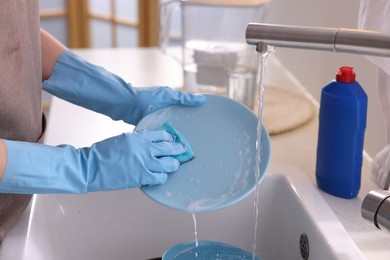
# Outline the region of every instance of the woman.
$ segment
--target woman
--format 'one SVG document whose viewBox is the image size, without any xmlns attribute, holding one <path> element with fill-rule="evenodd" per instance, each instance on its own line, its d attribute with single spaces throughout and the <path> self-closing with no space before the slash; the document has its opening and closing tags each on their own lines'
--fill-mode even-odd
<svg viewBox="0 0 390 260">
<path fill-rule="evenodd" d="M 146 115 L 160 108 L 173 104 L 195 106 L 205 103 L 205 97 L 201 95 L 193 95 L 176 91 L 166 87 L 134 88 L 119 77 L 99 67 L 82 60 L 46 32 L 39 28 L 39 4 L 37 0 L 0 0 L 0 120 L 0 242 L 25 208 L 34 193 L 83 193 L 93 191 L 124 189 L 162 183 L 167 179 L 167 174 L 176 170 L 180 164 L 173 156 L 184 153 L 185 146 L 176 142 L 172 136 L 164 131 L 148 131 L 128 133 L 107 139 L 85 148 L 77 149 L 69 145 L 54 147 L 38 144 L 44 131 L 44 121 L 41 108 L 41 94 L 42 88 L 54 95 L 84 107 L 109 116 L 115 120 L 122 120 L 130 124 L 136 124 Z"/>
</svg>

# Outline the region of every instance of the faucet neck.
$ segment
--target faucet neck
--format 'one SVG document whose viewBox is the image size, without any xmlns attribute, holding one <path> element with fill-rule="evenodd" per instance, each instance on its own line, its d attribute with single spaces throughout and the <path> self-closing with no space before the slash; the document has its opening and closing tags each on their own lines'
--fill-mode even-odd
<svg viewBox="0 0 390 260">
<path fill-rule="evenodd" d="M 315 27 L 289 26 L 269 24 L 259 23 L 251 23 L 247 25 L 246 34 L 246 39 L 248 44 L 255 45 L 262 43 L 280 47 L 295 48 L 323 50 L 358 54 L 367 55 L 372 55 L 390 57 L 390 36 L 384 35 L 374 31 L 370 31 L 350 29 Z"/>
</svg>

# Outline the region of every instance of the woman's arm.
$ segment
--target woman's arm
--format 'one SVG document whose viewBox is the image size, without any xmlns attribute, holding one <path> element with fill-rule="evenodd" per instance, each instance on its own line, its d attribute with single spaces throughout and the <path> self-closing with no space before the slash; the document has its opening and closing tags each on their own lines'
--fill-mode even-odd
<svg viewBox="0 0 390 260">
<path fill-rule="evenodd" d="M 41 37 L 41 44 L 42 66 L 42 80 L 47 80 L 49 77 L 55 64 L 57 59 L 61 54 L 61 53 L 67 49 L 67 48 L 47 32 L 41 29 L 40 35 Z M 5 172 L 7 162 L 7 150 L 3 140 L 0 139 L 0 182 Z"/>
<path fill-rule="evenodd" d="M 47 32 L 42 29 L 41 30 L 40 34 L 41 38 L 41 44 L 42 66 L 42 80 L 47 80 L 51 74 L 53 68 L 58 58 L 67 48 L 55 38 Z"/>
</svg>

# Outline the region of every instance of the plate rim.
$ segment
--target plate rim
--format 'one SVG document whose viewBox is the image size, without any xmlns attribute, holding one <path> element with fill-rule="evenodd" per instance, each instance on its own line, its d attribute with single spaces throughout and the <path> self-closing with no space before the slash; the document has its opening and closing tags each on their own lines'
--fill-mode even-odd
<svg viewBox="0 0 390 260">
<path fill-rule="evenodd" d="M 201 210 L 188 211 L 178 206 L 173 205 L 164 203 L 153 196 L 147 191 L 151 186 L 141 186 L 140 189 L 148 198 L 162 206 L 181 212 L 188 213 L 199 213 L 210 212 L 222 209 L 233 205 L 244 199 L 254 192 L 257 185 L 259 185 L 264 178 L 268 170 L 271 158 L 272 149 L 270 136 L 266 128 L 261 121 L 261 144 L 266 147 L 269 152 L 264 154 L 267 155 L 265 159 L 264 163 L 260 164 L 260 167 L 263 167 L 262 171 L 263 173 L 260 177 L 257 184 L 253 185 L 244 192 L 239 196 L 234 197 L 233 199 L 227 200 L 217 206 L 213 207 L 209 207 L 205 209 Z M 258 121 L 257 115 L 250 109 L 246 106 L 236 101 L 229 98 L 213 94 L 204 94 L 209 100 L 210 96 L 213 99 L 220 99 L 239 106 L 251 114 L 256 121 Z M 152 114 L 165 109 L 169 109 L 173 106 L 168 106 L 155 111 L 148 115 L 143 118 L 145 118 Z M 136 132 L 138 123 L 134 130 Z M 143 119 L 139 122 L 141 123 Z M 257 141 L 257 135 L 256 138 Z"/>
</svg>

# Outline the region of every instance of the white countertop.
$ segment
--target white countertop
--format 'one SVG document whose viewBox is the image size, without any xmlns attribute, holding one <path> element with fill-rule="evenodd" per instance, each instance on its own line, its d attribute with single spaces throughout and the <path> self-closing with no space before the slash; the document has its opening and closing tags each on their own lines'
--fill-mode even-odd
<svg viewBox="0 0 390 260">
<path fill-rule="evenodd" d="M 182 74 L 180 64 L 170 57 L 164 55 L 155 49 L 89 49 L 87 50 L 74 50 L 77 54 L 89 61 L 102 66 L 122 77 L 135 86 L 167 85 L 176 88 L 182 86 Z M 348 200 L 335 197 L 322 192 L 321 194 L 332 209 L 363 254 L 368 259 L 390 259 L 390 250 L 387 249 L 390 242 L 390 233 L 376 229 L 373 225 L 362 218 L 360 212 L 362 200 L 369 191 L 378 188 L 370 178 L 369 159 L 366 155 L 363 162 L 362 185 L 359 195 L 356 199 Z M 280 135 L 272 136 L 272 151 L 271 168 L 280 163 L 286 163 L 294 165 L 303 170 L 315 185 L 315 175 L 316 151 L 318 124 L 318 115 L 316 114 L 313 120 L 298 129 Z M 99 118 L 100 122 L 105 117 L 55 98 L 52 102 L 49 120 L 55 120 L 59 126 L 55 131 L 62 131 L 62 136 L 66 136 L 66 132 L 70 125 L 61 125 L 61 122 L 81 124 L 86 120 L 94 123 L 94 118 Z M 267 84 L 281 87 L 298 92 L 304 95 L 309 95 L 295 78 L 284 68 L 274 56 L 270 55 L 267 72 Z M 71 136 L 60 141 L 77 146 L 79 137 L 79 143 L 84 145 L 88 136 L 83 135 L 78 137 Z M 101 133 L 102 138 L 106 137 L 108 133 Z M 124 125 L 118 122 L 118 130 Z M 91 143 L 96 139 L 96 135 L 91 139 Z M 49 144 L 54 144 L 52 139 Z M 95 129 L 92 123 L 91 129 Z M 265 100 L 267 94 L 265 89 Z M 318 103 L 316 109 L 318 114 Z M 314 104 L 317 102 L 312 100 Z"/>
</svg>

